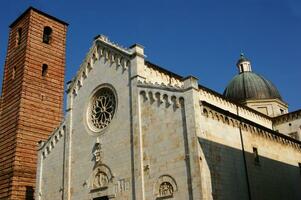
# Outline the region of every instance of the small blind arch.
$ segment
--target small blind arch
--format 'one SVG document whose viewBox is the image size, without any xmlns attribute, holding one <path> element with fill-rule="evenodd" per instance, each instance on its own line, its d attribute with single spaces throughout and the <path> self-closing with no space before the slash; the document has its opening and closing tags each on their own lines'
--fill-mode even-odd
<svg viewBox="0 0 301 200">
<path fill-rule="evenodd" d="M 49 26 L 45 26 L 43 32 L 43 43 L 49 44 L 51 40 L 52 34 L 52 30 Z"/>
</svg>

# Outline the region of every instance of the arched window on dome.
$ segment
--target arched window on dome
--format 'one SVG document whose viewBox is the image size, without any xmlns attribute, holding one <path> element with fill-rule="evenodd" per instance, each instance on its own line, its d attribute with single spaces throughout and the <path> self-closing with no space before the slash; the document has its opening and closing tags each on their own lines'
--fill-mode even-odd
<svg viewBox="0 0 301 200">
<path fill-rule="evenodd" d="M 51 40 L 52 33 L 52 29 L 50 27 L 46 26 L 45 28 L 44 26 L 43 37 L 43 43 L 49 44 Z"/>
</svg>

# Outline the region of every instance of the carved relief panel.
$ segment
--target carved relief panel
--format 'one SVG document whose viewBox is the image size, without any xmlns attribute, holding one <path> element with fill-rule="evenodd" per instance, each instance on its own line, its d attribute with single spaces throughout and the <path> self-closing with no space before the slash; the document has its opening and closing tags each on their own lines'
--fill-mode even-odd
<svg viewBox="0 0 301 200">
<path fill-rule="evenodd" d="M 172 198 L 174 195 L 178 190 L 176 182 L 174 178 L 173 178 L 169 175 L 163 175 L 158 178 L 156 183 L 155 184 L 154 188 L 154 192 L 156 199 L 161 199 Z"/>
</svg>

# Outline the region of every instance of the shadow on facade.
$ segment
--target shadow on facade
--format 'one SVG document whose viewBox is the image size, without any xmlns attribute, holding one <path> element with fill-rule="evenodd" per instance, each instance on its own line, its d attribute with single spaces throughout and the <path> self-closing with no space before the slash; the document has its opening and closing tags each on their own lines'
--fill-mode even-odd
<svg viewBox="0 0 301 200">
<path fill-rule="evenodd" d="M 199 138 L 199 143 L 203 151 L 205 159 L 202 160 L 204 166 L 207 166 L 201 170 L 208 170 L 209 176 L 203 177 L 207 185 L 207 187 L 212 193 L 213 199 L 232 199 L 272 200 L 294 200 L 301 199 L 301 175 L 299 167 L 291 165 L 264 157 L 260 156 L 260 146 L 258 146 L 259 158 L 259 162 L 256 162 L 252 153 L 245 152 L 246 162 L 246 166 L 245 164 L 242 150 L 233 148 L 201 138 Z M 281 159 L 281 155 L 279 152 L 279 159 Z M 248 188 L 249 186 L 250 196 L 248 193 Z M 205 174 L 206 171 L 201 171 Z"/>
</svg>

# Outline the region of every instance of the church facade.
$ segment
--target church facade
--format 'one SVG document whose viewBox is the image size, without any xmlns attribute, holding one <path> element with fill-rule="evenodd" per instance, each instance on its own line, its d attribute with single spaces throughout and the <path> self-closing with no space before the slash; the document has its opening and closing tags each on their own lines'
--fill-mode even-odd
<svg viewBox="0 0 301 200">
<path fill-rule="evenodd" d="M 37 118 L 25 123 L 26 126 L 39 128 L 35 132 L 30 129 L 25 133 L 18 128 L 8 135 L 25 140 L 24 136 L 28 133 L 36 136 L 32 143 L 38 143 L 38 158 L 32 157 L 30 166 L 24 154 L 13 154 L 20 165 L 19 168 L 8 167 L 10 173 L 2 169 L 0 194 L 3 199 L 27 199 L 23 193 L 29 184 L 35 191 L 35 200 L 61 199 L 70 200 L 103 200 L 114 199 L 119 200 L 134 199 L 138 200 L 161 199 L 189 200 L 212 199 L 301 199 L 301 110 L 289 113 L 288 108 L 277 89 L 270 81 L 252 71 L 251 61 L 242 54 L 237 63 L 239 74 L 232 79 L 226 88 L 224 94 L 220 94 L 199 84 L 198 79 L 192 76 L 183 77 L 154 64 L 146 59 L 143 46 L 136 44 L 126 49 L 112 42 L 106 36 L 100 35 L 95 37 L 92 45 L 76 75 L 66 86 L 67 105 L 64 119 L 60 120 L 60 112 L 53 111 L 45 112 L 45 116 L 40 116 L 41 110 L 29 109 L 25 119 L 36 115 L 52 124 L 46 131 L 42 125 L 36 125 Z M 55 64 L 50 64 L 58 59 L 49 57 L 45 73 L 44 62 L 32 65 L 21 63 L 20 66 L 26 66 L 21 76 L 29 79 L 28 86 L 16 92 L 24 102 L 32 102 L 34 94 L 29 92 L 30 84 L 42 82 L 48 87 L 52 83 L 62 83 L 63 74 L 57 79 Z M 55 25 L 43 24 L 31 30 L 40 30 L 41 36 L 46 27 L 50 27 L 53 32 L 51 46 L 46 43 L 43 48 L 53 48 L 65 46 L 65 33 L 67 24 L 35 9 L 29 9 L 23 17 L 40 14 Z M 56 103 L 50 98 L 53 94 L 45 94 L 41 91 L 37 91 L 46 110 L 57 104 L 62 105 L 61 93 L 64 88 L 53 84 L 48 90 L 52 87 L 58 89 Z M 5 124 L 10 108 L 10 96 L 2 92 L 0 123 Z M 18 171 L 22 166 L 20 160 L 28 167 L 35 164 L 31 174 L 37 178 L 17 180 L 26 175 L 26 171 Z M 5 83 L 13 74 L 15 64 L 6 64 L 6 74 L 3 86 L 10 86 L 11 82 Z M 64 48 L 60 53 L 62 60 L 59 69 L 64 69 L 65 54 Z M 8 130 L 0 127 L 3 144 Z M 30 33 L 27 43 L 21 44 L 25 46 L 32 41 L 37 45 L 44 40 L 29 40 Z M 24 118 L 24 104 L 20 104 L 21 114 Z M 21 149 L 25 146 L 17 142 L 16 149 Z M 1 154 L 1 163 L 9 159 Z M 27 61 L 42 56 L 34 54 Z M 56 115 L 53 119 L 46 118 L 52 113 Z M 17 121 L 7 125 L 13 126 L 21 123 Z M 32 153 L 36 150 L 36 146 L 30 145 Z M 40 66 L 36 71 L 29 66 Z M 13 34 L 10 41 L 16 41 Z M 63 31 L 55 29 L 63 26 Z M 15 30 L 18 37 L 18 25 Z M 61 41 L 60 45 L 53 41 Z M 48 130 L 55 127 L 53 132 Z M 5 185 L 10 182 L 10 187 Z"/>
<path fill-rule="evenodd" d="M 283 133 L 285 128 L 279 132 L 288 120 L 280 120 L 284 117 L 288 117 L 287 106 L 281 99 L 275 87 L 262 77 L 264 84 L 260 91 L 251 83 L 246 100 L 252 95 L 259 98 L 253 100 L 253 107 L 231 100 L 231 84 L 226 88 L 224 96 L 198 84 L 196 77 L 182 77 L 153 64 L 145 60 L 144 47 L 135 44 L 127 50 L 111 42 L 104 36 L 97 36 L 76 76 L 67 86 L 68 103 L 65 118 L 60 127 L 45 141 L 40 144 L 37 178 L 36 199 L 58 199 L 62 196 L 66 199 L 85 199 L 89 200 L 112 199 L 278 199 L 300 199 L 301 178 L 300 174 L 301 142 Z M 250 61 L 242 56 L 237 65 L 240 70 L 240 75 L 244 73 L 252 73 Z M 290 119 L 300 125 L 300 112 L 296 112 L 296 119 Z M 268 91 L 274 90 L 261 98 L 260 93 L 269 86 Z M 266 105 L 265 114 L 260 113 Z M 254 79 L 254 75 L 245 75 Z M 296 130 L 300 135 L 300 126 Z M 253 92 L 251 86 L 256 88 Z M 258 85 L 260 81 L 254 81 Z"/>
</svg>

